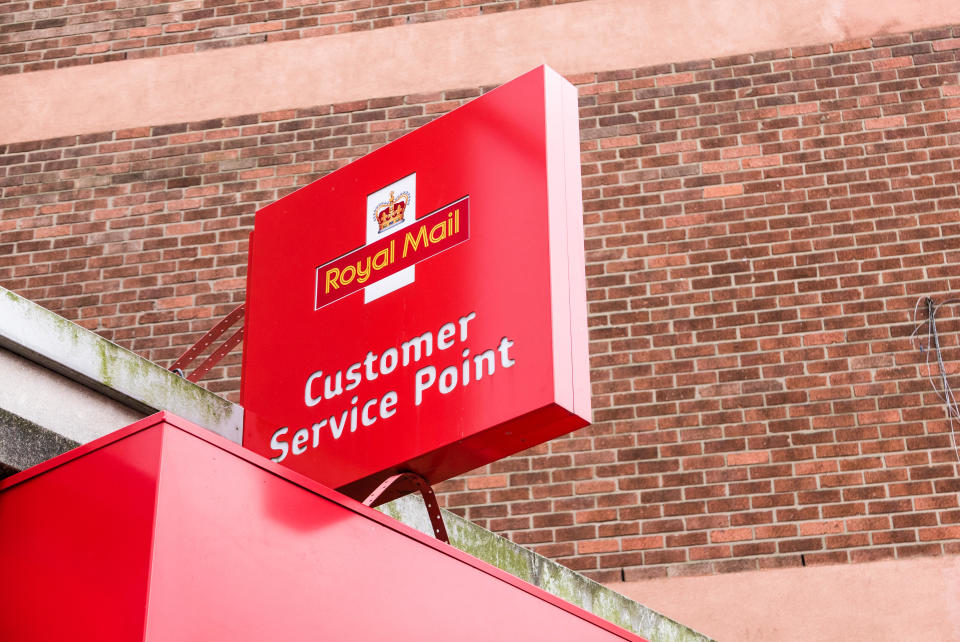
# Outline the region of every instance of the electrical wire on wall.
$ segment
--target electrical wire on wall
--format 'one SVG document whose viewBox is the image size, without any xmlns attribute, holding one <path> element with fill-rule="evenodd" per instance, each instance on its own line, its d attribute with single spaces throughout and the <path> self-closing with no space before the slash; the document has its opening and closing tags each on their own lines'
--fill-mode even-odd
<svg viewBox="0 0 960 642">
<path fill-rule="evenodd" d="M 925 356 L 928 376 L 935 392 L 945 406 L 949 424 L 949 430 L 954 451 L 960 461 L 955 431 L 955 426 L 960 420 L 960 406 L 948 380 L 947 373 L 943 358 L 940 337 L 937 326 L 937 315 L 943 306 L 960 303 L 960 299 L 950 299 L 937 303 L 931 297 L 921 297 L 915 306 L 914 313 L 915 328 L 911 334 L 914 343 Z M 927 308 L 927 321 L 918 323 L 917 316 L 922 303 Z M 926 327 L 926 343 L 922 341 L 921 332 Z M 935 373 L 931 363 L 932 359 L 936 359 L 937 373 Z"/>
</svg>

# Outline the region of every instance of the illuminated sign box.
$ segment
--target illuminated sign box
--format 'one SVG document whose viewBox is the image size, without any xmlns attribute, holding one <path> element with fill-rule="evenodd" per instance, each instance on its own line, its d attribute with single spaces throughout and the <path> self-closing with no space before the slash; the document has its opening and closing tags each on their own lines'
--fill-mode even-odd
<svg viewBox="0 0 960 642">
<path fill-rule="evenodd" d="M 241 401 L 246 410 L 243 445 L 354 497 L 363 497 L 389 473 L 410 470 L 435 483 L 587 425 L 590 414 L 576 88 L 544 66 L 522 76 L 257 212 L 251 244 Z"/>
</svg>

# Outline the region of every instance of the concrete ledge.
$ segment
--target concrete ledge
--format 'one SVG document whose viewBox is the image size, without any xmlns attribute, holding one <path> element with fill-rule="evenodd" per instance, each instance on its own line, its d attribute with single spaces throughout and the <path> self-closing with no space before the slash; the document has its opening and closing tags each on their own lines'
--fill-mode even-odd
<svg viewBox="0 0 960 642">
<path fill-rule="evenodd" d="M 709 642 L 709 638 L 577 573 L 501 537 L 447 511 L 442 511 L 451 545 L 598 616 L 646 638 L 651 642 Z M 382 512 L 428 535 L 433 535 L 425 507 L 421 498 L 416 495 L 409 495 L 379 507 Z"/>
<path fill-rule="evenodd" d="M 51 371 L 115 401 L 142 416 L 161 410 L 168 410 L 237 443 L 242 443 L 243 412 L 242 408 L 103 338 L 5 289 L 0 286 L 0 346 Z M 79 441 L 86 441 L 126 425 L 129 421 L 118 425 L 88 426 Z M 43 429 L 56 430 L 53 425 L 42 425 Z M 82 413 L 74 411 L 73 416 L 82 417 Z M 17 413 L 12 407 L 6 410 Z"/>
<path fill-rule="evenodd" d="M 41 463 L 76 447 L 78 443 L 8 411 L 0 408 L 0 478 Z"/>
</svg>

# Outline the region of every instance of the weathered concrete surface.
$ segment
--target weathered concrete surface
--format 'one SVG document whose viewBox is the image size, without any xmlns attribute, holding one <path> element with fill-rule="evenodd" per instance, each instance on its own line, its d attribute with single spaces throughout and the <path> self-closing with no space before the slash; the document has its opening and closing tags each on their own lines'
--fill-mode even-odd
<svg viewBox="0 0 960 642">
<path fill-rule="evenodd" d="M 61 435 L 75 443 L 85 443 L 104 434 L 134 422 L 144 416 L 144 412 L 124 404 L 4 348 L 0 348 L 0 409 L 17 415 L 47 430 Z"/>
<path fill-rule="evenodd" d="M 598 616 L 646 638 L 652 642 L 705 642 L 710 639 L 612 590 L 550 560 L 534 553 L 447 511 L 443 511 L 444 521 L 453 546 Z M 379 507 L 382 512 L 428 535 L 433 535 L 425 507 L 420 496 L 409 495 Z"/>
<path fill-rule="evenodd" d="M 0 478 L 43 462 L 76 447 L 79 443 L 47 429 L 24 418 L 0 407 Z"/>
<path fill-rule="evenodd" d="M 0 364 L 0 407 L 79 443 L 84 443 L 159 410 L 167 410 L 238 443 L 242 441 L 243 412 L 242 408 L 1 287 L 0 288 Z"/>
</svg>

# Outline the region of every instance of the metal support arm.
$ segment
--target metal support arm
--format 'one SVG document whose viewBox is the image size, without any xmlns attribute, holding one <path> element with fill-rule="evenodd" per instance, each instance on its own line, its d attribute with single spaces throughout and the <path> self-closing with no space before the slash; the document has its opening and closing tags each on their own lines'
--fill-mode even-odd
<svg viewBox="0 0 960 642">
<path fill-rule="evenodd" d="M 423 477 L 411 472 L 404 472 L 389 477 L 363 501 L 364 505 L 374 507 L 384 502 L 377 502 L 386 491 L 399 484 L 410 484 L 422 495 L 435 536 L 441 541 L 449 543 L 448 536 L 436 497 L 431 487 Z"/>
<path fill-rule="evenodd" d="M 245 306 L 241 305 L 228 314 L 180 357 L 169 369 L 184 377 L 184 369 L 200 354 L 238 320 L 243 320 Z M 243 325 L 242 325 L 212 353 L 186 378 L 192 382 L 196 382 L 237 345 L 241 341 L 243 334 Z"/>
</svg>

